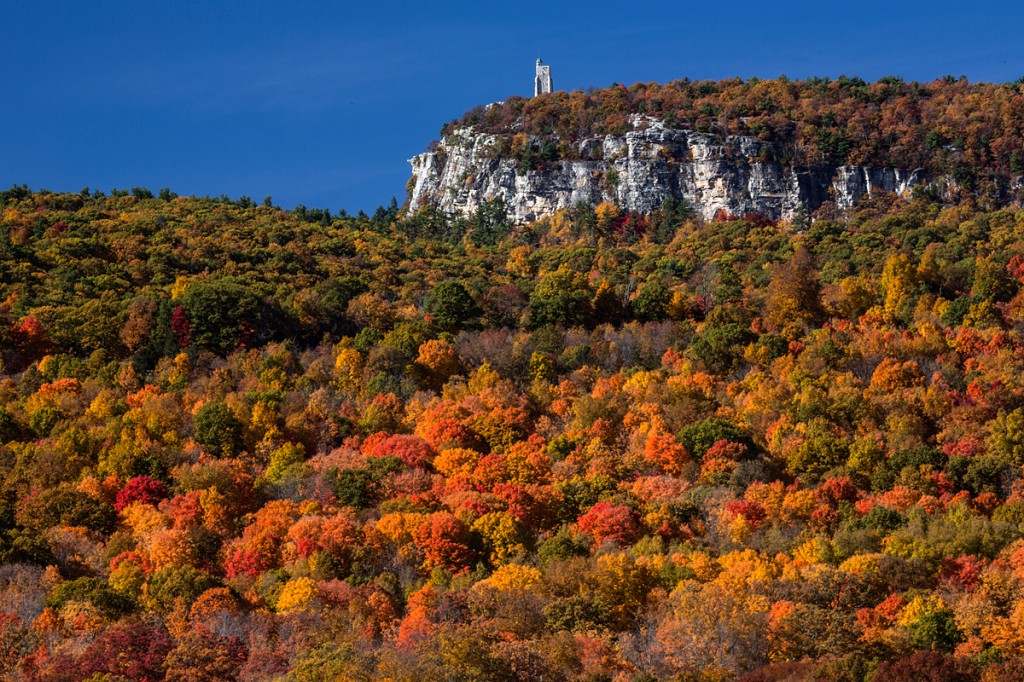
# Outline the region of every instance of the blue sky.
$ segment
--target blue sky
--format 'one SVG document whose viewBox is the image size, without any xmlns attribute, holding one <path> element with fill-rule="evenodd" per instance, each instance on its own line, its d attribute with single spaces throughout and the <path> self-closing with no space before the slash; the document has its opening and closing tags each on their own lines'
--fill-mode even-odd
<svg viewBox="0 0 1024 682">
<path fill-rule="evenodd" d="M 828 2 L 568 2 L 277 2 L 47 1 L 10 0 L 0 13 L 0 187 L 23 183 L 55 190 L 166 187 L 183 194 L 273 197 L 276 204 L 368 211 L 396 196 L 402 202 L 409 169 L 406 161 L 436 137 L 442 124 L 476 105 L 532 93 L 532 66 L 538 54 L 552 65 L 556 89 L 693 78 L 858 75 L 868 80 L 891 74 L 918 81 L 963 74 L 973 81 L 1008 81 L 1024 76 L 1024 4 L 1006 1 L 985 3 L 985 9 L 973 9 L 961 0 Z"/>
</svg>

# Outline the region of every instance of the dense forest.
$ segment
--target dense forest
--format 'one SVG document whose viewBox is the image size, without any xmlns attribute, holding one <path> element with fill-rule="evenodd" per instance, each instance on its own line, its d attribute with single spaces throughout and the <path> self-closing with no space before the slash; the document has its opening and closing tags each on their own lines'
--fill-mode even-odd
<svg viewBox="0 0 1024 682">
<path fill-rule="evenodd" d="M 702 223 L 678 203 L 641 217 L 608 204 L 574 209 L 530 225 L 511 226 L 498 202 L 465 219 L 385 207 L 369 216 L 135 190 L 62 194 L 15 187 L 0 194 L 0 677 L 18 680 L 383 680 L 770 681 L 775 680 L 996 682 L 1024 677 L 1024 211 L 964 202 L 946 206 L 924 191 L 912 198 L 873 194 L 848 214 L 778 224 L 756 216 Z M 956 104 L 985 88 L 993 98 L 971 116 L 1024 102 L 1018 86 L 725 83 L 704 99 L 739 89 L 772 117 L 809 104 L 781 99 L 796 87 L 837 94 L 835 107 L 861 93 L 881 112 L 906 105 L 956 118 Z M 913 146 L 940 154 L 994 153 L 993 168 L 1014 158 L 996 135 L 975 143 L 971 126 L 955 126 L 947 144 Z M 650 100 L 651 85 L 621 92 L 623 112 Z M 705 115 L 667 96 L 706 87 L 688 83 L 661 88 L 672 108 Z M 544 108 L 548 97 L 506 107 Z"/>
<path fill-rule="evenodd" d="M 947 77 L 930 83 L 908 82 L 893 76 L 872 83 L 846 76 L 833 80 L 824 77 L 794 82 L 784 77 L 772 80 L 675 81 L 667 84 L 643 83 L 585 91 L 557 92 L 528 99 L 519 97 L 472 110 L 443 128 L 442 135 L 450 135 L 462 126 L 497 136 L 494 154 L 515 157 L 528 167 L 580 155 L 579 141 L 608 134 L 623 134 L 632 128 L 630 116 L 654 117 L 673 127 L 723 136 L 742 135 L 773 143 L 762 148 L 770 160 L 806 167 L 849 165 L 922 169 L 932 176 L 952 178 L 958 189 L 1002 201 L 1021 198 L 1014 180 L 1024 173 L 1024 80 L 1006 84 L 970 83 L 964 78 Z"/>
</svg>

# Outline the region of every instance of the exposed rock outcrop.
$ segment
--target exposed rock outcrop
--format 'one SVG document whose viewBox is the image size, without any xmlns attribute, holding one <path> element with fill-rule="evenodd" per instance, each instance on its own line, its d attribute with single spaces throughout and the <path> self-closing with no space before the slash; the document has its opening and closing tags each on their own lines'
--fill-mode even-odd
<svg viewBox="0 0 1024 682">
<path fill-rule="evenodd" d="M 410 201 L 411 210 L 433 203 L 446 213 L 474 212 L 482 201 L 502 197 L 510 217 L 517 223 L 533 221 L 583 202 L 593 205 L 606 200 L 632 211 L 651 212 L 668 198 L 685 199 L 707 220 L 721 211 L 737 216 L 755 212 L 776 219 L 792 219 L 802 207 L 813 213 L 824 201 L 832 200 L 840 210 L 850 208 L 864 195 L 876 189 L 903 194 L 925 179 L 920 170 L 850 166 L 797 167 L 773 160 L 784 156 L 777 147 L 752 137 L 725 137 L 668 128 L 660 121 L 643 117 L 632 118 L 633 129 L 624 135 L 587 139 L 578 143 L 578 159 L 546 161 L 539 170 L 522 170 L 519 160 L 498 152 L 500 140 L 494 135 L 478 134 L 464 127 L 444 138 L 435 149 L 411 158 L 414 180 Z"/>
</svg>

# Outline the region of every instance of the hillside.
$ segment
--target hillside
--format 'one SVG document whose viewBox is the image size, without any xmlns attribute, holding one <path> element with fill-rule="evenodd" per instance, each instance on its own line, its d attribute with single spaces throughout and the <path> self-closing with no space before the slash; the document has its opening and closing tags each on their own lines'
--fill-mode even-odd
<svg viewBox="0 0 1024 682">
<path fill-rule="evenodd" d="M 705 221 L 678 204 L 641 216 L 604 203 L 515 228 L 493 205 L 469 218 L 448 219 L 428 207 L 407 218 L 394 206 L 367 218 L 150 192 L 55 194 L 16 188 L 0 194 L 0 676 L 33 680 L 128 679 L 780 680 L 814 676 L 845 680 L 918 680 L 925 670 L 944 680 L 1020 679 L 1024 578 L 1024 212 L 942 204 L 935 196 L 871 195 L 845 215 L 795 225 L 762 219 Z"/>
<path fill-rule="evenodd" d="M 924 191 L 952 203 L 968 197 L 1006 206 L 1022 199 L 1024 105 L 1021 84 L 974 84 L 951 78 L 921 84 L 888 77 L 875 83 L 844 77 L 803 81 L 775 80 L 679 81 L 663 85 L 647 83 L 582 92 L 559 92 L 528 99 L 517 97 L 471 111 L 444 127 L 440 143 L 411 161 L 414 176 L 410 183 L 412 208 L 433 204 L 448 213 L 474 213 L 484 201 L 500 199 L 516 222 L 529 222 L 582 203 L 612 202 L 630 211 L 649 213 L 667 200 L 684 201 L 708 220 L 720 212 L 736 216 L 752 213 L 790 220 L 799 214 L 849 209 L 863 196 L 877 190 L 907 194 Z"/>
</svg>

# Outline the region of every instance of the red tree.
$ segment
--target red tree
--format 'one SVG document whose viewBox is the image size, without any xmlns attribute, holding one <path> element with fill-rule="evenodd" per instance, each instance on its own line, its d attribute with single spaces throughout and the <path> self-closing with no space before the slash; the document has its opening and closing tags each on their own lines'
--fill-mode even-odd
<svg viewBox="0 0 1024 682">
<path fill-rule="evenodd" d="M 642 531 L 637 514 L 633 509 L 623 505 L 614 505 L 608 502 L 598 502 L 590 510 L 578 519 L 578 526 L 580 530 L 592 536 L 597 544 L 602 544 L 607 541 L 613 542 L 622 547 L 628 546 L 637 540 L 640 536 Z"/>
<path fill-rule="evenodd" d="M 765 508 L 759 503 L 746 500 L 740 500 L 726 504 L 726 510 L 736 516 L 741 516 L 749 523 L 751 527 L 756 528 L 761 525 L 767 516 Z"/>
<path fill-rule="evenodd" d="M 183 306 L 180 305 L 173 310 L 171 321 L 171 328 L 176 341 L 180 347 L 185 348 L 191 344 L 191 325 L 187 314 Z"/>
<path fill-rule="evenodd" d="M 164 680 L 163 664 L 167 655 L 174 647 L 173 641 L 163 625 L 150 625 L 134 624 L 115 626 L 101 633 L 85 650 L 79 658 L 77 668 L 82 680 L 97 673 L 146 682 Z"/>
<path fill-rule="evenodd" d="M 910 656 L 883 663 L 873 678 L 873 682 L 975 682 L 978 678 L 968 665 L 962 661 L 935 651 L 917 651 Z"/>
<path fill-rule="evenodd" d="M 437 454 L 428 443 L 418 436 L 398 434 L 392 435 L 375 434 L 366 440 L 362 449 L 365 454 L 374 457 L 394 456 L 410 467 L 422 466 L 432 461 Z"/>
<path fill-rule="evenodd" d="M 444 567 L 454 572 L 458 572 L 470 569 L 476 558 L 476 552 L 471 546 L 471 534 L 465 524 L 452 514 L 445 512 L 439 512 L 430 515 L 427 520 L 415 530 L 414 539 L 417 545 L 424 553 L 428 565 Z"/>
<path fill-rule="evenodd" d="M 155 504 L 167 497 L 168 491 L 163 483 L 148 476 L 136 476 L 128 481 L 124 487 L 118 492 L 114 506 L 115 510 L 119 512 L 134 502 L 141 502 L 147 504 Z"/>
</svg>

